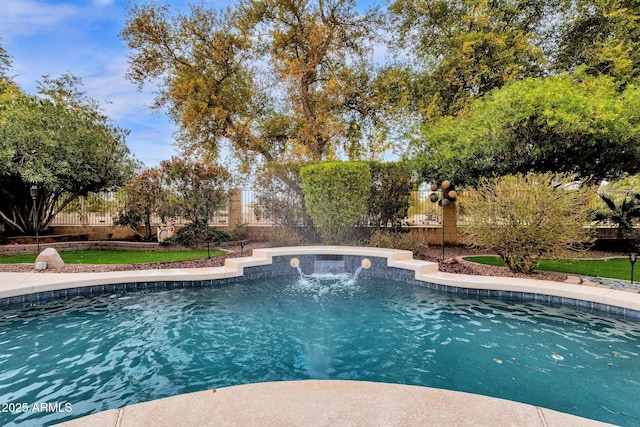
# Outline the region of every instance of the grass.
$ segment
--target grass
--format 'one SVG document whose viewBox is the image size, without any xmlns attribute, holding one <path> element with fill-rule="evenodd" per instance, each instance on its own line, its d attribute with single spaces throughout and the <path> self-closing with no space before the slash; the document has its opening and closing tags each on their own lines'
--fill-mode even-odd
<svg viewBox="0 0 640 427">
<path fill-rule="evenodd" d="M 599 260 L 571 259 L 543 259 L 540 263 L 537 269 L 540 270 L 599 277 L 626 280 L 630 280 L 631 276 L 631 265 L 627 257 L 622 258 L 614 258 Z M 502 259 L 497 256 L 470 256 L 463 259 L 483 264 L 495 266 L 504 266 Z"/>
<path fill-rule="evenodd" d="M 77 251 L 64 251 L 59 253 L 66 264 L 128 264 L 161 262 L 180 261 L 207 258 L 207 250 L 181 251 L 148 251 L 98 250 L 81 250 Z M 36 254 L 21 254 L 19 255 L 0 255 L 0 264 L 25 263 L 34 263 L 36 258 Z M 211 256 L 216 257 L 224 254 L 225 251 L 211 249 Z"/>
</svg>

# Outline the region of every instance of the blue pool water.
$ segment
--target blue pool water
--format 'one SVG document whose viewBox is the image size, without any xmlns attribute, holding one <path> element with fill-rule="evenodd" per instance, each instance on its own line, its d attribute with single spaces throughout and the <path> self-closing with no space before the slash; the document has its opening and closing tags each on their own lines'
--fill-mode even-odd
<svg viewBox="0 0 640 427">
<path fill-rule="evenodd" d="M 640 405 L 636 404 L 640 387 L 640 323 L 570 309 L 525 302 L 467 298 L 397 282 L 374 279 L 320 278 L 288 278 L 244 282 L 229 286 L 163 291 L 143 291 L 51 302 L 31 308 L 0 311 L 0 405 L 0 425 L 39 425 L 62 421 L 105 410 L 177 394 L 246 383 L 316 378 L 376 381 L 445 388 L 505 398 L 622 425 L 640 425 Z"/>
</svg>

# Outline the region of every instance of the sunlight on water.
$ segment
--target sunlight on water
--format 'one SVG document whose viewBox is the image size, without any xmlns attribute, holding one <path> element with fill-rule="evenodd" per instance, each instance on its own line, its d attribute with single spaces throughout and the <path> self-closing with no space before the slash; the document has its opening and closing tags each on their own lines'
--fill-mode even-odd
<svg viewBox="0 0 640 427">
<path fill-rule="evenodd" d="M 367 278 L 355 278 L 355 274 L 313 275 L 244 282 L 229 286 L 163 291 L 143 291 L 58 301 L 31 307 L 0 311 L 0 402 L 67 402 L 73 405 L 72 413 L 0 413 L 0 426 L 50 424 L 105 410 L 182 393 L 254 382 L 312 379 L 363 380 L 427 386 L 477 393 L 518 401 L 626 426 L 640 425 L 640 410 L 636 398 L 640 382 L 640 327 L 639 323 L 582 311 L 527 302 L 464 297 L 397 282 Z"/>
</svg>

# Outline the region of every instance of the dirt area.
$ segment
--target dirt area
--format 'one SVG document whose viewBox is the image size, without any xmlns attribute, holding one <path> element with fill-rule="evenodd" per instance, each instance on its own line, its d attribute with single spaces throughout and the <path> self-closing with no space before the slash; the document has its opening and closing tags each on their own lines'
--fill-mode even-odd
<svg viewBox="0 0 640 427">
<path fill-rule="evenodd" d="M 415 258 L 438 262 L 440 271 L 463 274 L 500 276 L 509 277 L 528 277 L 546 280 L 563 281 L 567 278 L 566 274 L 549 272 L 537 272 L 530 276 L 510 272 L 507 268 L 482 265 L 463 261 L 461 257 L 471 255 L 487 255 L 486 251 L 460 246 L 445 247 L 445 261 L 442 261 L 442 247 L 433 246 L 423 250 L 422 255 Z M 153 263 L 101 265 L 84 265 L 79 264 L 67 265 L 57 270 L 45 270 L 45 272 L 62 272 L 66 273 L 118 271 L 154 269 L 181 268 L 197 268 L 223 266 L 226 258 L 235 258 L 241 256 L 241 246 L 224 247 L 227 252 L 225 255 L 209 259 L 203 259 L 184 261 Z M 35 267 L 31 264 L 0 264 L 0 272 L 33 272 Z M 617 256 L 625 256 L 625 254 L 599 251 L 589 251 L 582 256 L 590 258 L 605 258 Z M 250 256 L 253 249 L 269 247 L 268 243 L 255 242 L 245 245 L 242 256 Z"/>
</svg>

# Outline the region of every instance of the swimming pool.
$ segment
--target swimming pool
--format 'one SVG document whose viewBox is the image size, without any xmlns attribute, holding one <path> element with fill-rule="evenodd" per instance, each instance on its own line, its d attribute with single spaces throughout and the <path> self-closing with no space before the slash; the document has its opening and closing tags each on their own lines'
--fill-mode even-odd
<svg viewBox="0 0 640 427">
<path fill-rule="evenodd" d="M 505 398 L 621 425 L 638 425 L 640 417 L 635 398 L 639 383 L 640 326 L 637 322 L 530 302 L 465 297 L 398 282 L 371 278 L 351 280 L 349 276 L 276 277 L 206 288 L 107 294 L 91 298 L 81 297 L 4 311 L 0 325 L 0 402 L 58 403 L 57 411 L 0 412 L 2 425 L 51 423 L 148 400 L 204 389 L 256 382 L 307 379 L 351 379 L 438 387 Z"/>
</svg>

